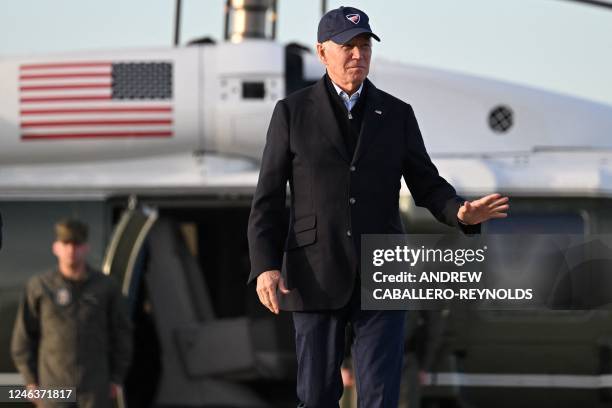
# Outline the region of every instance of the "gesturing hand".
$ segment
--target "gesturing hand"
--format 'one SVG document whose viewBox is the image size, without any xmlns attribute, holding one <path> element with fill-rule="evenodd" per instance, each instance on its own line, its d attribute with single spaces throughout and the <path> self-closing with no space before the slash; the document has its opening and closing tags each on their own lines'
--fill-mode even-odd
<svg viewBox="0 0 612 408">
<path fill-rule="evenodd" d="M 256 289 L 260 302 L 272 312 L 278 315 L 279 311 L 278 300 L 276 294 L 277 287 L 283 295 L 291 292 L 286 287 L 279 270 L 270 270 L 264 272 L 257 277 L 257 287 Z"/>
<path fill-rule="evenodd" d="M 493 218 L 504 218 L 508 216 L 506 212 L 509 208 L 509 197 L 502 197 L 501 194 L 495 193 L 470 202 L 465 200 L 464 204 L 458 209 L 457 218 L 466 224 L 471 225 L 483 222 Z"/>
</svg>

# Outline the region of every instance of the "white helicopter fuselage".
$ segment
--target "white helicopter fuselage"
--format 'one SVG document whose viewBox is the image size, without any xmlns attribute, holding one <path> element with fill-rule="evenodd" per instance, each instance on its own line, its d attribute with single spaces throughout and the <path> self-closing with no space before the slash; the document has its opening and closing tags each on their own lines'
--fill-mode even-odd
<svg viewBox="0 0 612 408">
<path fill-rule="evenodd" d="M 105 196 L 130 190 L 136 193 L 152 190 L 178 193 L 222 186 L 254 187 L 269 120 L 275 103 L 286 95 L 285 46 L 264 39 L 178 48 L 97 52 L 0 59 L 0 191 L 4 197 L 63 195 Z M 511 193 L 552 191 L 583 196 L 609 192 L 607 161 L 612 120 L 611 107 L 571 97 L 500 82 L 374 58 L 369 77 L 376 86 L 413 105 L 429 152 L 441 171 L 463 194 L 475 195 L 499 189 Z M 312 53 L 302 52 L 302 78 L 313 83 L 325 70 Z M 134 77 L 145 77 L 144 82 L 134 82 Z"/>
</svg>

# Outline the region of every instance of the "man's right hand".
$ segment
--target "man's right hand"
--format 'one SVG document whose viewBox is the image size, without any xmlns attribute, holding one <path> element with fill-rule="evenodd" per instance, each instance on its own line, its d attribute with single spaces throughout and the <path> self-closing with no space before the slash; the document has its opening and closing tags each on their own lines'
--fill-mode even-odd
<svg viewBox="0 0 612 408">
<path fill-rule="evenodd" d="M 38 389 L 38 385 L 36 384 L 27 384 L 26 386 L 26 390 L 29 391 L 35 391 Z M 31 403 L 38 407 L 41 403 L 40 399 L 30 398 L 28 398 Z"/>
<path fill-rule="evenodd" d="M 276 294 L 277 287 L 283 295 L 291 292 L 286 287 L 279 270 L 270 270 L 264 272 L 257 277 L 257 287 L 256 289 L 260 302 L 272 312 L 278 315 L 279 311 L 278 300 Z"/>
</svg>

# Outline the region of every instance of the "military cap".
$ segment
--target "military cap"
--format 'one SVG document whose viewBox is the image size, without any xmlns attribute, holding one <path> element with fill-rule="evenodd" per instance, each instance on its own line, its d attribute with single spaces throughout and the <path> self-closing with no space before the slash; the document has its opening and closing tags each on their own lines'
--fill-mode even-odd
<svg viewBox="0 0 612 408">
<path fill-rule="evenodd" d="M 81 244 L 87 242 L 88 236 L 88 228 L 86 224 L 76 219 L 64 219 L 57 222 L 55 226 L 56 240 L 64 242 L 72 242 L 76 244 Z"/>
</svg>

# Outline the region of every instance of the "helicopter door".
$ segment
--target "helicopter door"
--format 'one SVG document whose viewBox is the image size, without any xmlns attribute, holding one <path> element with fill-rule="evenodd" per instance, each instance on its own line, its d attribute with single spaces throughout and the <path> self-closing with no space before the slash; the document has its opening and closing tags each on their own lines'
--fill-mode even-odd
<svg viewBox="0 0 612 408">
<path fill-rule="evenodd" d="M 134 300 L 133 295 L 135 289 L 134 285 L 139 282 L 138 275 L 142 268 L 141 252 L 145 239 L 158 217 L 157 211 L 148 207 L 138 208 L 131 206 L 123 214 L 113 233 L 104 258 L 102 270 L 106 275 L 111 275 L 121 284 L 122 292 L 129 300 L 131 306 Z"/>
<path fill-rule="evenodd" d="M 138 209 L 132 201 L 128 209 L 124 212 L 114 230 L 103 261 L 102 270 L 104 274 L 113 276 L 120 284 L 123 295 L 127 297 L 131 315 L 134 319 L 137 289 L 144 270 L 142 251 L 143 245 L 148 234 L 157 219 L 157 211 L 146 207 Z M 121 390 L 112 407 L 116 408 L 126 408 L 126 397 Z"/>
</svg>

